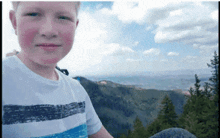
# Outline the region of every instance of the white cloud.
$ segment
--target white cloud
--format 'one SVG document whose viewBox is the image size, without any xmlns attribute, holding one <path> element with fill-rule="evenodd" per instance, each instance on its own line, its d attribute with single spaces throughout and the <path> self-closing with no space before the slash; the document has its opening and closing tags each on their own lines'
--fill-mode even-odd
<svg viewBox="0 0 220 138">
<path fill-rule="evenodd" d="M 211 13 L 211 17 L 216 21 L 218 21 L 218 17 L 219 13 L 217 9 L 216 11 L 215 11 Z"/>
<path fill-rule="evenodd" d="M 78 27 L 77 30 L 76 40 L 79 39 L 81 39 L 81 41 L 88 41 L 92 42 L 97 41 L 98 38 L 102 38 L 101 40 L 105 39 L 107 35 L 107 31 L 105 30 L 106 26 L 106 24 L 98 21 L 88 12 L 80 12 L 79 15 L 79 20 L 80 22 Z M 91 48 L 91 45 L 90 47 L 87 48 Z"/>
<path fill-rule="evenodd" d="M 103 5 L 104 4 L 98 4 L 96 7 L 96 9 L 100 9 Z"/>
<path fill-rule="evenodd" d="M 159 20 L 155 23 L 159 26 L 158 27 L 155 31 L 155 42 L 160 43 L 176 42 L 180 42 L 193 46 L 193 45 L 197 45 L 206 46 L 208 49 L 212 44 L 216 45 L 218 42 L 218 34 L 217 30 L 218 26 L 216 21 L 213 19 L 216 18 L 216 11 L 211 10 L 208 6 L 201 3 L 202 2 L 198 2 L 196 3 L 192 3 L 183 7 L 176 11 L 182 11 L 180 12 L 174 16 L 169 16 L 163 20 Z M 213 18 L 211 18 L 211 15 L 213 15 Z"/>
<path fill-rule="evenodd" d="M 112 11 L 107 8 L 103 8 L 99 11 L 103 14 L 108 15 L 113 15 Z"/>
<path fill-rule="evenodd" d="M 125 60 L 128 62 L 138 62 L 142 60 L 138 59 L 135 59 L 129 58 Z"/>
<path fill-rule="evenodd" d="M 180 54 L 175 52 L 174 52 L 170 52 L 166 55 L 171 56 L 178 56 Z"/>
<path fill-rule="evenodd" d="M 134 2 L 130 1 L 116 1 L 114 2 L 111 10 L 107 10 L 107 9 L 104 10 L 106 13 L 116 15 L 120 21 L 121 20 L 123 23 L 127 23 L 136 22 L 140 24 L 142 24 L 146 22 L 152 22 L 152 20 L 157 20 L 157 19 L 162 17 L 163 18 L 165 14 L 169 14 L 166 9 L 162 11 L 159 9 L 168 5 L 172 5 L 177 3 L 174 1 L 158 1 L 150 0 L 148 1 L 138 1 Z M 161 13 L 159 14 L 154 14 L 154 10 L 157 10 Z"/>
<path fill-rule="evenodd" d="M 133 43 L 135 44 L 134 45 L 136 46 L 140 43 L 137 41 Z"/>
<path fill-rule="evenodd" d="M 166 59 L 163 59 L 159 61 L 163 62 L 168 62 L 168 60 Z"/>
<path fill-rule="evenodd" d="M 144 16 L 145 12 L 140 12 L 145 9 L 141 9 L 138 3 L 139 2 L 129 2 L 121 1 L 117 1 L 116 3 L 115 1 L 112 7 L 112 14 L 117 15 L 119 19 L 120 20 L 125 23 L 129 23 L 133 21 L 141 22 L 141 21 Z"/>
<path fill-rule="evenodd" d="M 213 54 L 215 50 L 218 54 L 218 44 L 214 45 L 207 46 L 205 45 L 198 45 L 194 44 L 193 46 L 195 49 L 199 49 L 200 50 L 200 54 L 204 56 L 209 56 L 210 58 L 214 55 Z"/>
<path fill-rule="evenodd" d="M 171 11 L 170 14 L 170 16 L 181 16 L 183 14 L 182 9 L 178 9 L 180 10 Z"/>
<path fill-rule="evenodd" d="M 105 55 L 118 56 L 122 56 L 130 53 L 134 53 L 135 51 L 128 47 L 122 46 L 118 45 L 120 44 L 114 43 L 110 43 L 112 44 L 107 44 L 105 45 L 106 51 L 102 54 Z"/>
<path fill-rule="evenodd" d="M 139 24 L 147 24 L 146 32 L 152 28 L 149 25 L 157 26 L 153 32 L 156 34 L 154 39 L 156 43 L 163 43 L 178 42 L 193 46 L 195 44 L 204 46 L 208 47 L 211 45 L 216 45 L 218 42 L 218 2 L 202 2 L 198 1 L 194 2 L 189 1 L 185 2 L 173 1 L 153 1 L 148 1 L 126 2 L 122 1 L 118 2 L 114 2 L 111 10 L 105 9 L 105 12 L 109 14 L 115 15 L 124 23 L 128 23 L 135 22 Z"/>
<path fill-rule="evenodd" d="M 148 31 L 154 28 L 151 26 L 147 26 L 146 29 L 146 31 Z"/>
<path fill-rule="evenodd" d="M 181 65 L 180 63 L 179 65 L 181 66 L 184 65 L 184 68 L 187 69 L 201 69 L 208 68 L 207 65 L 207 63 L 210 63 L 210 59 L 213 57 L 207 56 L 187 56 L 183 58 L 180 60 Z"/>
<path fill-rule="evenodd" d="M 191 61 L 197 59 L 199 57 L 195 56 L 187 56 L 183 59 L 186 60 Z"/>
<path fill-rule="evenodd" d="M 160 54 L 160 50 L 156 48 L 151 48 L 151 49 L 144 51 L 143 54 L 147 56 L 152 55 L 157 55 L 157 56 Z"/>
</svg>

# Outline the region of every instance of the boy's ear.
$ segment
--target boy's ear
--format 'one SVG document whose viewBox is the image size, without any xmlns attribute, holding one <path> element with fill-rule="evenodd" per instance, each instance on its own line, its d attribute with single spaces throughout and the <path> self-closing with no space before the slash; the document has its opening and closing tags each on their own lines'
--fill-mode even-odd
<svg viewBox="0 0 220 138">
<path fill-rule="evenodd" d="M 76 25 L 76 29 L 79 23 L 79 19 L 77 19 Z"/>
<path fill-rule="evenodd" d="M 15 11 L 11 10 L 10 9 L 9 16 L 9 17 L 11 21 L 13 27 L 15 31 L 16 36 L 17 34 L 17 28 L 16 15 Z"/>
</svg>

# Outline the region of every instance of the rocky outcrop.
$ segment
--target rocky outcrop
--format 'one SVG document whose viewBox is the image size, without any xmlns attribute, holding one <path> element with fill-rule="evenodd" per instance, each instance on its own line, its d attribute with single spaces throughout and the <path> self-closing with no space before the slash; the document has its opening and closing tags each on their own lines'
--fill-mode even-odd
<svg viewBox="0 0 220 138">
<path fill-rule="evenodd" d="M 197 137 L 186 130 L 181 128 L 168 128 L 170 129 L 166 129 L 150 137 L 151 138 L 195 138 Z"/>
</svg>

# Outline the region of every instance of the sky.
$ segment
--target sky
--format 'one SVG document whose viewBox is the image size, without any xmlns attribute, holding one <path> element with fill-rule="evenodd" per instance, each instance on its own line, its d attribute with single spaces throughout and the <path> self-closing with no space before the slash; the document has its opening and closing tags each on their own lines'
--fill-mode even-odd
<svg viewBox="0 0 220 138">
<path fill-rule="evenodd" d="M 218 51 L 218 1 L 175 1 L 143 0 L 141 1 L 94 1 L 82 1 L 79 13 L 79 25 L 77 29 L 74 44 L 69 54 L 58 63 L 58 67 L 67 69 L 71 76 L 86 76 L 90 75 L 94 76 L 103 75 L 139 75 L 148 72 L 169 71 L 191 69 L 189 70 L 202 69 L 207 69 L 207 63 L 210 63 L 210 59 L 213 59 L 214 51 Z M 7 1 L 3 1 L 3 54 L 2 58 L 4 59 L 6 54 L 13 51 L 15 49 L 20 51 L 17 39 L 8 16 L 9 10 L 12 9 L 11 3 Z"/>
</svg>

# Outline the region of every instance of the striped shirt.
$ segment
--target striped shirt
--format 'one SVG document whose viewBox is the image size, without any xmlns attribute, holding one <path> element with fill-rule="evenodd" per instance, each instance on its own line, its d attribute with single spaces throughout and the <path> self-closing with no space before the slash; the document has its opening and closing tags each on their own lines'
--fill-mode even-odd
<svg viewBox="0 0 220 138">
<path fill-rule="evenodd" d="M 49 138 L 86 138 L 90 135 L 97 133 L 101 128 L 102 124 L 95 111 L 88 95 L 84 88 L 80 84 L 78 81 L 71 78 L 56 70 L 59 76 L 59 80 L 55 81 L 47 79 L 33 72 L 21 62 L 17 56 L 12 56 L 3 60 L 2 65 L 3 72 L 2 115 L 2 126 L 3 138 L 22 138 L 26 137 Z"/>
</svg>

